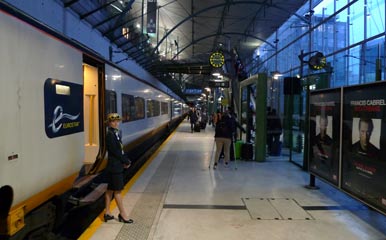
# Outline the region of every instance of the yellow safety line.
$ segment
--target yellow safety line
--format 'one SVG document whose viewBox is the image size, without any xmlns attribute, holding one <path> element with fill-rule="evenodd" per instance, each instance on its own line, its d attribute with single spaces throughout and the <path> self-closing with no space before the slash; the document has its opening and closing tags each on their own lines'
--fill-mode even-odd
<svg viewBox="0 0 386 240">
<path fill-rule="evenodd" d="M 127 183 L 122 191 L 122 196 L 125 196 L 126 194 L 133 185 L 143 173 L 147 168 L 149 164 L 153 161 L 160 151 L 161 151 L 165 144 L 167 144 L 171 138 L 175 133 L 175 131 L 173 131 L 173 132 L 161 145 L 151 156 L 135 175 L 131 178 L 129 182 Z M 103 210 L 100 214 L 90 225 L 83 233 L 78 239 L 81 240 L 85 240 L 90 239 L 103 222 L 103 218 L 104 212 Z M 116 203 L 115 200 L 113 200 L 110 206 L 113 211 L 116 207 Z"/>
</svg>

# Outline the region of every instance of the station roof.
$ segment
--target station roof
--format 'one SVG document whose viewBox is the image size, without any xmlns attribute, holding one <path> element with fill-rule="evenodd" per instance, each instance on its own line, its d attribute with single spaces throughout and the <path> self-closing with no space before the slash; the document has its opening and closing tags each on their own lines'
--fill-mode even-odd
<svg viewBox="0 0 386 240">
<path fill-rule="evenodd" d="M 129 0 L 62 0 L 65 8 L 71 8 L 82 20 L 87 22 L 117 46 L 131 58 L 158 78 L 162 78 L 165 74 L 176 73 L 187 75 L 209 75 L 213 70 L 209 63 L 209 57 L 212 52 L 220 50 L 224 53 L 228 69 L 233 65 L 230 60 L 235 54 L 242 59 L 251 57 L 254 50 L 264 42 L 274 47 L 276 43 L 267 42 L 268 37 L 272 35 L 278 28 L 304 4 L 307 0 L 255 0 L 251 1 L 233 0 L 147 0 L 140 1 Z M 149 18 L 155 18 L 157 31 L 153 33 L 147 32 L 146 25 Z M 146 11 L 153 1 L 157 1 L 156 11 Z M 190 77 L 186 79 L 198 79 L 202 82 L 202 77 Z M 304 16 L 298 16 L 301 20 Z M 201 84 L 192 82 L 192 84 Z"/>
</svg>

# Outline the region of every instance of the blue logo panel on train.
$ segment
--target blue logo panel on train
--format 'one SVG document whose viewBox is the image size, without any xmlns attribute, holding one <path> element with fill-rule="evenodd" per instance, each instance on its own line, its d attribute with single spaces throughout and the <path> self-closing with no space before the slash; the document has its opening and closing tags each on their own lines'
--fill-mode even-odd
<svg viewBox="0 0 386 240">
<path fill-rule="evenodd" d="M 49 138 L 53 138 L 71 134 L 84 131 L 83 114 L 83 85 L 49 78 L 45 81 L 44 88 L 44 96 L 45 118 L 45 128 L 46 134 Z"/>
</svg>

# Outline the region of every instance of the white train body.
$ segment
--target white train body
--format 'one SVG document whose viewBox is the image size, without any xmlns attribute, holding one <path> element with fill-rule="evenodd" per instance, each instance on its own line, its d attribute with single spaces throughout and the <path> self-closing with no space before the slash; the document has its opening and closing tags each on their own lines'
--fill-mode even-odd
<svg viewBox="0 0 386 240">
<path fill-rule="evenodd" d="M 116 111 L 124 116 L 122 109 L 122 95 L 139 98 L 144 104 L 143 113 L 138 114 L 137 119 L 122 122 L 120 127 L 123 133 L 123 140 L 126 145 L 155 129 L 182 115 L 181 103 L 177 103 L 178 108 L 172 110 L 175 100 L 171 96 L 142 80 L 135 77 L 135 73 L 128 73 L 94 56 L 96 60 L 102 63 L 102 67 L 89 66 L 84 60 L 85 55 L 82 49 L 77 46 L 52 36 L 34 26 L 0 10 L 0 102 L 0 186 L 9 185 L 13 188 L 14 194 L 12 206 L 23 205 L 27 212 L 32 210 L 29 201 L 33 197 L 40 205 L 57 191 L 54 186 L 66 179 L 73 180 L 84 164 L 93 164 L 100 150 L 101 132 L 104 128 L 101 111 L 100 102 L 106 100 L 100 90 L 114 92 L 116 96 Z M 83 102 L 74 103 L 83 112 L 73 112 L 68 108 L 54 102 L 46 91 L 53 84 L 60 84 L 65 90 L 56 88 L 56 94 L 72 94 L 77 91 L 74 87 L 83 89 Z M 148 101 L 158 101 L 164 107 L 154 112 L 160 112 L 158 116 L 148 117 L 149 111 Z M 49 132 L 75 129 L 79 124 L 84 126 L 80 130 L 62 135 L 53 135 Z M 57 104 L 48 112 L 49 104 Z M 42 199 L 36 200 L 44 192 Z M 99 86 L 103 82 L 105 86 Z M 90 95 L 94 96 L 92 101 Z M 102 75 L 98 74 L 103 70 Z"/>
<path fill-rule="evenodd" d="M 47 188 L 72 174 L 76 173 L 81 167 L 84 154 L 84 137 L 82 132 L 52 139 L 47 137 L 45 130 L 44 95 L 44 84 L 47 78 L 59 79 L 74 83 L 83 84 L 82 52 L 59 41 L 54 39 L 19 20 L 1 12 L 0 17 L 1 26 L 0 31 L 0 51 L 1 55 L 0 64 L 1 73 L 0 80 L 1 115 L 0 122 L 0 158 L 0 185 L 10 185 L 14 190 L 14 205 Z"/>
</svg>

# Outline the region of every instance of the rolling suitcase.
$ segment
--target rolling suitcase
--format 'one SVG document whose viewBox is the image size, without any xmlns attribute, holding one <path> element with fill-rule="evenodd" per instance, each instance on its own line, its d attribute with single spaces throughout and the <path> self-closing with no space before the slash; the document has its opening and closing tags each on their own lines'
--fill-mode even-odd
<svg viewBox="0 0 386 240">
<path fill-rule="evenodd" d="M 242 144 L 241 153 L 241 158 L 245 160 L 252 160 L 253 158 L 253 145 L 250 143 L 244 143 Z"/>
<path fill-rule="evenodd" d="M 200 124 L 196 123 L 195 125 L 194 123 L 194 131 L 196 132 L 200 132 L 201 129 Z"/>
<path fill-rule="evenodd" d="M 281 154 L 281 144 L 283 144 L 279 141 L 274 142 L 272 144 L 272 148 L 270 154 L 272 156 L 280 156 Z"/>
</svg>

